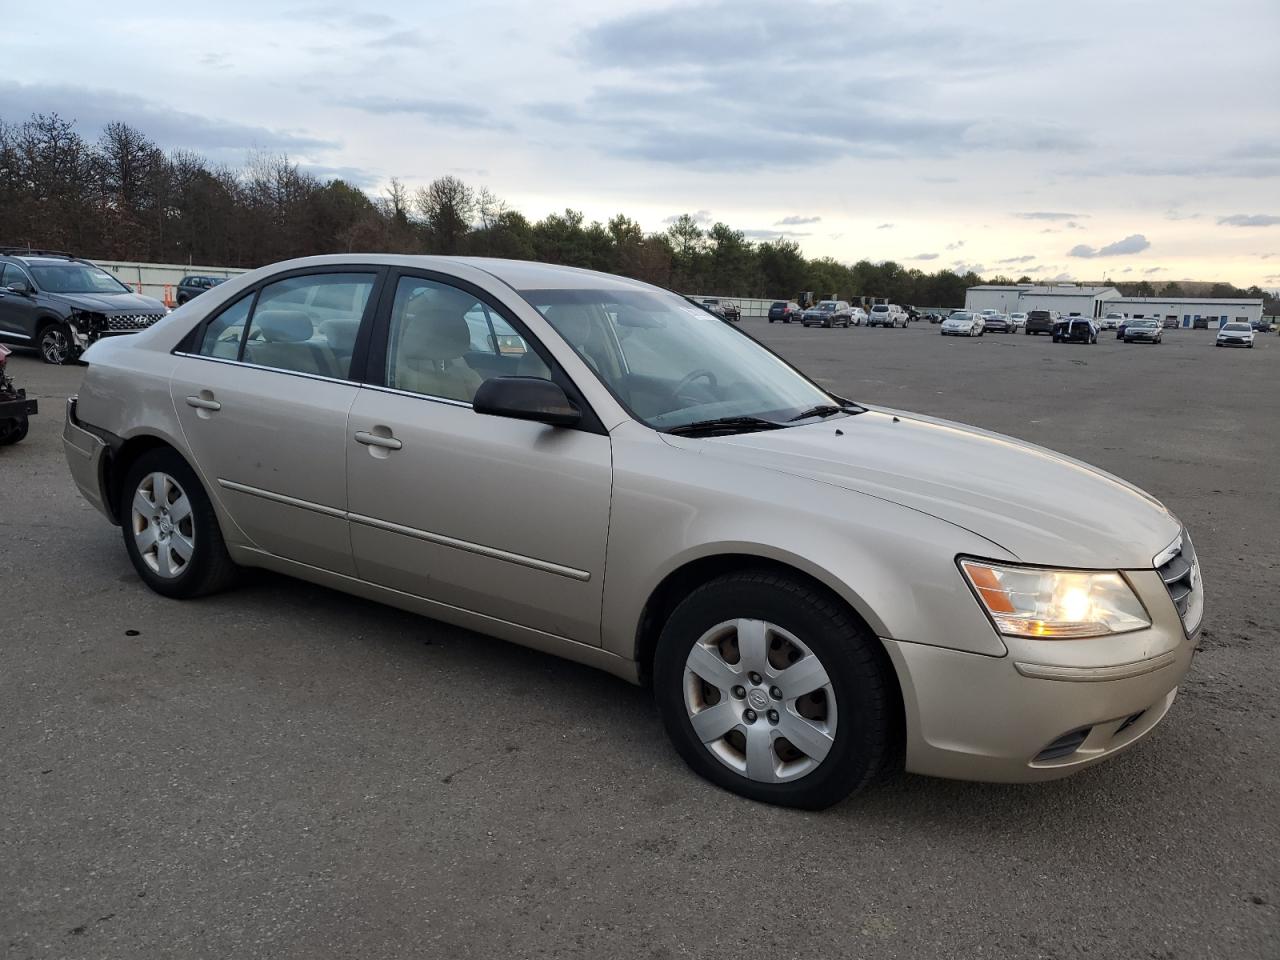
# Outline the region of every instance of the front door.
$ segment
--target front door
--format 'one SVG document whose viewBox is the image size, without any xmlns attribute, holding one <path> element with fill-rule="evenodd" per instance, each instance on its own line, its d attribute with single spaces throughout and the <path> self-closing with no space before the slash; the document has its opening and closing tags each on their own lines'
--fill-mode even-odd
<svg viewBox="0 0 1280 960">
<path fill-rule="evenodd" d="M 217 498 L 251 545 L 278 556 L 348 575 L 355 573 L 347 527 L 345 466 L 348 413 L 360 389 L 350 378 L 353 327 L 358 327 L 371 301 L 377 275 L 349 269 L 289 277 L 264 286 L 221 311 L 204 326 L 192 351 L 179 356 L 171 380 L 172 399 L 188 446 L 210 494 Z M 329 308 L 314 316 L 308 305 L 318 300 Z"/>
<path fill-rule="evenodd" d="M 31 283 L 21 269 L 11 264 L 0 264 L 0 340 L 10 343 L 29 344 L 34 345 L 36 305 L 34 296 L 10 292 L 7 288 L 9 284 L 17 282 Z"/>
<path fill-rule="evenodd" d="M 597 646 L 612 476 L 610 441 L 606 434 L 476 414 L 470 404 L 476 390 L 486 377 L 501 373 L 548 377 L 551 371 L 514 317 L 479 294 L 436 279 L 404 275 L 389 296 L 374 339 L 385 333 L 380 382 L 361 389 L 348 417 L 346 454 L 351 542 L 359 577 L 427 599 Z M 477 316 L 505 318 L 486 344 Z"/>
</svg>

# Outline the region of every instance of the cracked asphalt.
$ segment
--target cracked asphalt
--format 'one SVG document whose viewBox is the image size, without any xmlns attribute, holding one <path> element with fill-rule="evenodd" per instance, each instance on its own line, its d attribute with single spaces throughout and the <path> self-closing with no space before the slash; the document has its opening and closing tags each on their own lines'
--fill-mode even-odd
<svg viewBox="0 0 1280 960">
<path fill-rule="evenodd" d="M 1200 651 L 1166 722 L 1130 753 L 1065 781 L 1031 786 L 958 783 L 906 775 L 821 814 L 772 809 L 720 792 L 688 773 L 665 740 L 648 693 L 583 667 L 289 579 L 250 570 L 238 590 L 196 602 L 171 602 L 148 592 L 132 573 L 117 531 L 78 497 L 59 447 L 64 398 L 75 392 L 84 368 L 51 368 L 16 353 L 11 372 L 42 404 L 26 441 L 0 451 L 0 947 L 4 958 L 297 957 L 803 957 L 1268 958 L 1280 957 L 1280 658 L 1280 508 L 1279 339 L 1263 335 L 1256 350 L 1215 350 L 1206 331 L 1169 331 L 1164 345 L 1060 345 L 1021 335 L 946 340 L 927 324 L 904 330 L 808 330 L 747 319 L 746 327 L 821 381 L 853 398 L 953 418 L 1051 446 L 1132 480 L 1165 501 L 1191 529 L 1204 567 L 1209 606 Z"/>
</svg>

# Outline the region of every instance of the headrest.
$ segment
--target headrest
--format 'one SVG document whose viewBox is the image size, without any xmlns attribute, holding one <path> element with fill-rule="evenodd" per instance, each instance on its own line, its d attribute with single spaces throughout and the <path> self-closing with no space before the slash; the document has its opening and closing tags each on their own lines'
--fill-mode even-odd
<svg viewBox="0 0 1280 960">
<path fill-rule="evenodd" d="M 425 305 L 406 311 L 400 346 L 400 354 L 407 357 L 418 357 L 434 361 L 445 361 L 460 358 L 469 351 L 471 338 L 470 329 L 462 315 L 447 308 Z"/>
<path fill-rule="evenodd" d="M 355 342 L 361 321 L 354 319 L 333 319 L 325 322 L 321 325 L 323 334 L 333 350 L 341 354 L 351 354 L 354 350 Z"/>
<path fill-rule="evenodd" d="M 585 306 L 577 304 L 562 304 L 552 306 L 547 309 L 546 318 L 563 338 L 575 348 L 583 346 L 589 338 L 593 328 L 592 318 Z"/>
<path fill-rule="evenodd" d="M 307 314 L 297 310 L 277 309 L 270 309 L 254 314 L 253 325 L 260 330 L 265 340 L 269 342 L 304 342 L 310 340 L 314 332 L 312 321 Z"/>
</svg>

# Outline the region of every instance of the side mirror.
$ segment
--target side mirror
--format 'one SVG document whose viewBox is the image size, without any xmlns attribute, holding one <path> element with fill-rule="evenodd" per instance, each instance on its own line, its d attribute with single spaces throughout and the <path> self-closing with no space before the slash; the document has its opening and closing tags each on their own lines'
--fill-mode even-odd
<svg viewBox="0 0 1280 960">
<path fill-rule="evenodd" d="M 555 426 L 573 426 L 581 420 L 581 412 L 570 401 L 561 387 L 546 378 L 507 376 L 488 379 L 478 389 L 473 400 L 473 408 L 478 413 L 539 422 Z"/>
<path fill-rule="evenodd" d="M 32 291 L 31 287 L 25 279 L 17 279 L 7 287 L 9 292 L 23 296 L 27 296 L 31 295 Z"/>
</svg>

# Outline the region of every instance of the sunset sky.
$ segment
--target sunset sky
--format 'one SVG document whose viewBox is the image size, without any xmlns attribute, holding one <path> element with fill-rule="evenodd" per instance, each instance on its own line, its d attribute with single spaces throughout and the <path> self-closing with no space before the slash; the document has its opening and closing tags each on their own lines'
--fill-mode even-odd
<svg viewBox="0 0 1280 960">
<path fill-rule="evenodd" d="M 488 187 L 532 219 L 569 206 L 600 220 L 624 211 L 653 231 L 682 211 L 729 223 L 754 238 L 793 236 L 809 256 L 899 261 L 913 266 L 1082 280 L 1203 279 L 1280 288 L 1280 61 L 1265 45 L 1280 34 L 1277 0 L 1024 3 L 562 2 L 555 3 L 375 3 L 345 6 L 226 2 L 212 5 L 66 3 L 32 8 L 1 39 L 0 118 L 13 123 L 35 112 L 59 112 L 91 140 L 108 119 L 130 122 L 165 147 L 184 147 L 236 165 L 253 149 L 283 151 L 319 175 L 340 175 L 376 194 L 393 175 L 414 187 L 447 172 Z"/>
</svg>

